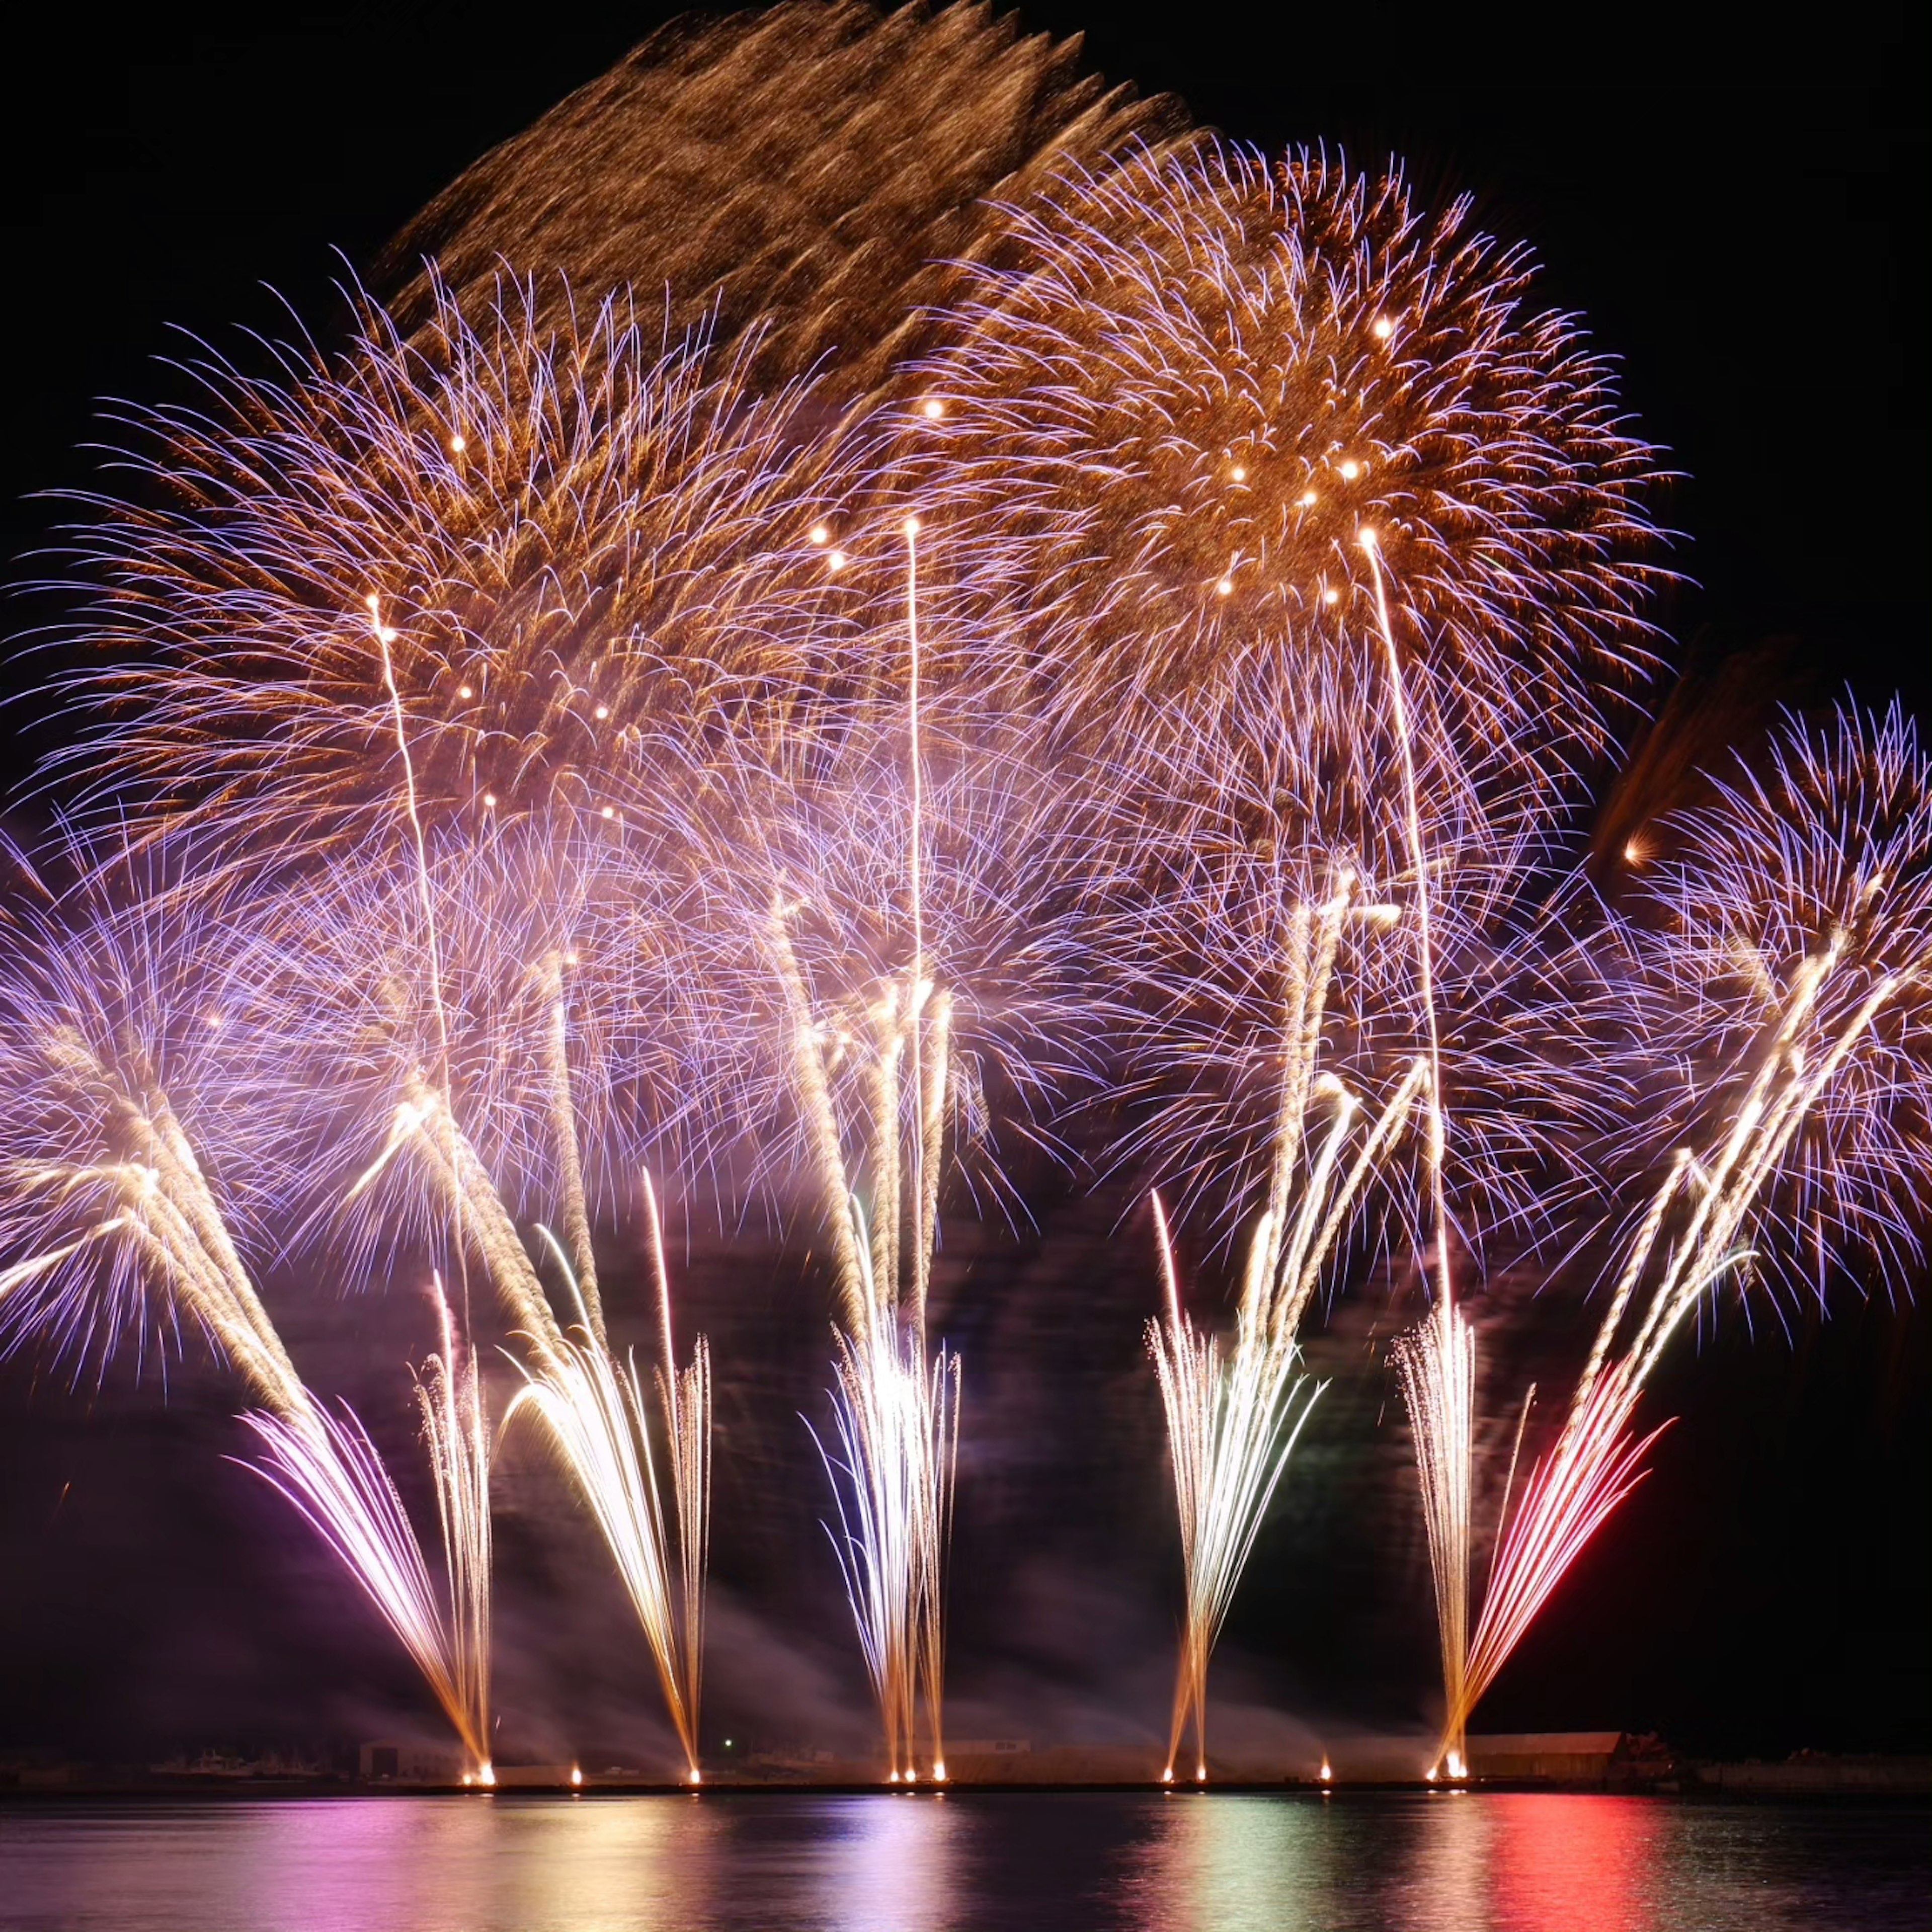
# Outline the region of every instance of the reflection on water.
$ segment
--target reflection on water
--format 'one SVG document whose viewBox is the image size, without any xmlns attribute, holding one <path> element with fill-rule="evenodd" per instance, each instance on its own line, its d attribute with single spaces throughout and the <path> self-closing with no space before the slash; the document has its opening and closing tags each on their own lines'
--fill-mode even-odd
<svg viewBox="0 0 1932 1932">
<path fill-rule="evenodd" d="M 1322 1811 L 1310 1804 L 1240 1795 L 1177 1793 L 1164 1800 L 1156 1826 L 1133 1850 L 1120 1894 L 1126 1924 L 1161 1928 L 1161 1932 L 1310 1932 L 1328 1924 L 1327 1903 L 1334 1897 L 1337 1876 L 1330 1868 L 1334 1840 Z"/>
<path fill-rule="evenodd" d="M 1662 1839 L 1675 1814 L 1643 1798 L 1504 1796 L 1487 1801 L 1492 1822 L 1494 1881 L 1491 1922 L 1499 1932 L 1564 1932 L 1580 1921 L 1614 1932 L 1661 1932 L 1674 1921 L 1653 1894 L 1650 1879 L 1670 1864 L 1673 1850 Z M 1708 1875 L 1700 1871 L 1687 1876 L 1701 1886 Z M 1694 1848 L 1690 1862 L 1700 1862 Z"/>
<path fill-rule="evenodd" d="M 826 1814 L 827 1848 L 813 1876 L 814 1910 L 800 1922 L 847 1932 L 942 1932 L 957 1922 L 954 1909 L 962 1880 L 957 1866 L 959 1808 L 942 1796 L 849 1801 Z"/>
<path fill-rule="evenodd" d="M 31 1932 L 1895 1932 L 1926 1924 L 1932 1874 L 1925 1808 L 1707 1806 L 1637 1798 L 1552 1795 L 982 1795 L 934 1796 L 377 1799 L 227 1803 L 11 1804 L 0 1808 L 0 1926 Z"/>
</svg>

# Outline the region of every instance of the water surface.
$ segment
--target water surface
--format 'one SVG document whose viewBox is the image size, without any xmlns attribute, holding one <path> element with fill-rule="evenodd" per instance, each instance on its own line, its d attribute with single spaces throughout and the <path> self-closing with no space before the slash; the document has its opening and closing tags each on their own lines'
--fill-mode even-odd
<svg viewBox="0 0 1932 1932">
<path fill-rule="evenodd" d="M 1932 1924 L 1932 1813 L 1924 1808 L 1711 1804 L 1634 1798 L 1563 1795 L 981 1794 L 935 1796 L 352 1798 L 322 1801 L 15 1804 L 0 1808 L 0 1926 L 45 1932 L 1903 1932 Z"/>
</svg>

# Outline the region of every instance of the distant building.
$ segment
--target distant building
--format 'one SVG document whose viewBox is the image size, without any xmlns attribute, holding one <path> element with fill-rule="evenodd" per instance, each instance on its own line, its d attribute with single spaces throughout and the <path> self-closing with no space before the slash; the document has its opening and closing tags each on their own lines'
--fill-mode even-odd
<svg viewBox="0 0 1932 1932">
<path fill-rule="evenodd" d="M 362 1743 L 358 1751 L 358 1774 L 364 1781 L 452 1786 L 460 1783 L 464 1767 L 460 1755 L 447 1749 L 399 1742 L 375 1742 Z"/>
<path fill-rule="evenodd" d="M 1466 1742 L 1469 1774 L 1473 1778 L 1522 1782 L 1604 1783 L 1628 1772 L 1644 1774 L 1669 1770 L 1669 1753 L 1654 1738 L 1637 1738 L 1622 1732 L 1497 1734 L 1468 1736 Z"/>
</svg>

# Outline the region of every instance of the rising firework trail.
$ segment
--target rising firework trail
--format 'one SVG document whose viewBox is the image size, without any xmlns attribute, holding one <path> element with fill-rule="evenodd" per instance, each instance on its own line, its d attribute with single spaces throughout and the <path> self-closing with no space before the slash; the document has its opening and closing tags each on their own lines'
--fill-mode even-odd
<svg viewBox="0 0 1932 1932">
<path fill-rule="evenodd" d="M 841 1307 L 835 1334 L 835 1446 L 824 1449 L 840 1520 L 832 1537 L 882 1721 L 890 1782 L 914 1781 L 922 1704 L 932 1778 L 944 1781 L 944 1559 L 950 1528 L 957 1444 L 959 1358 L 927 1342 L 927 1310 L 952 1085 L 950 994 L 928 977 L 923 897 L 924 780 L 920 724 L 917 518 L 903 526 L 907 548 L 908 966 L 878 985 L 856 1027 L 848 1031 L 819 1014 L 791 936 L 796 907 L 780 902 L 770 915 L 770 953 L 784 991 L 794 1078 L 832 1242 Z M 857 1160 L 849 1158 L 836 1096 L 841 1070 L 861 1090 Z"/>
<path fill-rule="evenodd" d="M 1415 892 L 1417 991 L 1424 1018 L 1428 1054 L 1425 1113 L 1427 1132 L 1428 1242 L 1433 1296 L 1432 1312 L 1416 1331 L 1400 1340 L 1394 1354 L 1415 1441 L 1448 1710 L 1454 1714 L 1464 1706 L 1470 1584 L 1476 1351 L 1474 1332 L 1456 1305 L 1450 1267 L 1446 1181 L 1448 1134 L 1429 874 L 1406 682 L 1390 612 L 1379 534 L 1368 526 L 1358 536 L 1372 574 L 1375 626 L 1382 645 L 1394 732 L 1401 753 L 1405 826 Z M 1458 1723 L 1447 1729 L 1440 1760 L 1452 1778 L 1463 1775 L 1466 1759 L 1462 1727 Z"/>
<path fill-rule="evenodd" d="M 1149 1323 L 1148 1336 L 1166 1414 L 1184 1556 L 1186 1607 L 1165 1780 L 1172 1781 L 1182 1738 L 1192 1724 L 1196 1781 L 1207 1778 L 1206 1681 L 1209 1659 L 1264 1514 L 1318 1394 L 1298 1372 L 1298 1327 L 1325 1269 L 1347 1235 L 1361 1192 L 1399 1137 L 1430 1074 L 1426 1060 L 1418 1060 L 1364 1127 L 1361 1098 L 1320 1066 L 1324 1011 L 1346 928 L 1362 920 L 1385 926 L 1395 908 L 1363 901 L 1354 873 L 1342 868 L 1324 902 L 1294 908 L 1283 964 L 1280 1103 L 1265 1207 L 1250 1237 L 1238 1309 L 1236 1336 L 1228 1355 L 1184 1315 L 1165 1214 L 1156 1196 L 1153 1204 L 1168 1307 L 1165 1321 Z"/>
<path fill-rule="evenodd" d="M 700 1336 L 688 1366 L 676 1366 L 668 1276 L 655 1189 L 645 1175 L 646 1210 L 658 1297 L 662 1358 L 655 1379 L 669 1470 L 669 1508 L 652 1448 L 649 1402 L 634 1358 L 620 1364 L 601 1340 L 566 1340 L 561 1354 L 532 1372 L 505 1417 L 505 1426 L 526 1412 L 548 1431 L 602 1532 L 652 1652 L 667 1706 L 685 1753 L 688 1781 L 699 1784 L 704 1585 L 709 1538 L 711 1391 L 709 1347 Z M 581 1288 L 560 1245 L 555 1256 L 575 1292 Z M 580 1299 L 580 1314 L 587 1329 L 590 1313 Z"/>
</svg>

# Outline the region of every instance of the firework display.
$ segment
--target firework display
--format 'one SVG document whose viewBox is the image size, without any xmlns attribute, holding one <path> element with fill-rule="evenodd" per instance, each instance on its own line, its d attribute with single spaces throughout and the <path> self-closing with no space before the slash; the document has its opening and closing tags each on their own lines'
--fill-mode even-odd
<svg viewBox="0 0 1932 1932">
<path fill-rule="evenodd" d="M 1015 18 L 980 4 L 881 14 L 856 0 L 788 0 L 707 25 L 677 21 L 452 182 L 390 244 L 378 267 L 410 327 L 434 309 L 438 278 L 466 298 L 488 297 L 505 265 L 539 278 L 547 320 L 562 320 L 572 304 L 632 289 L 676 332 L 706 322 L 721 344 L 756 335 L 753 357 L 764 377 L 801 376 L 826 363 L 841 398 L 859 395 L 923 343 L 964 265 L 995 257 L 1009 239 L 999 208 L 1039 195 L 1069 159 L 1090 164 L 1178 132 L 1182 120 L 1174 104 L 1139 100 L 1078 70 L 1078 44 L 1018 34 Z"/>
<path fill-rule="evenodd" d="M 191 364 L 197 406 L 130 411 L 128 488 L 86 500 L 67 542 L 66 736 L 33 782 L 57 815 L 0 905 L 0 1321 L 7 1342 L 82 1360 L 196 1335 L 244 1390 L 252 1462 L 331 1550 L 418 1670 L 482 1783 L 491 1775 L 492 1480 L 526 1442 L 554 1455 L 628 1598 L 690 1784 L 700 1781 L 716 1402 L 710 1342 L 677 1343 L 661 1190 L 804 1234 L 832 1299 L 830 1407 L 814 1424 L 835 1552 L 893 1784 L 946 1780 L 946 1564 L 973 1388 L 938 1262 L 948 1222 L 1024 1219 L 1016 1145 L 1152 1203 L 1148 1346 L 1166 1423 L 1183 1579 L 1165 1775 L 1207 1781 L 1210 1661 L 1297 1444 L 1324 1425 L 1308 1331 L 1340 1297 L 1383 1297 L 1419 1482 L 1444 1683 L 1430 1778 L 1466 1777 L 1469 1718 L 1592 1538 L 1640 1480 L 1666 1420 L 1642 1406 L 1673 1340 L 1732 1294 L 1771 1298 L 1922 1263 L 1932 1127 L 1932 766 L 1904 711 L 1789 718 L 1656 825 L 1616 807 L 1632 865 L 1612 898 L 1589 813 L 1661 658 L 1660 470 L 1576 317 L 1538 310 L 1531 258 L 1409 188 L 1316 149 L 1274 158 L 1187 132 L 976 8 L 880 15 L 848 0 L 668 30 L 459 180 L 397 239 L 340 338 Z M 411 1371 L 441 1561 L 356 1412 L 310 1392 L 268 1310 L 322 1284 L 431 1292 L 436 1346 Z M 1485 1385 L 1502 1259 L 1592 1307 L 1559 1411 Z M 1198 1230 L 1205 1265 L 1237 1256 L 1226 1334 L 1175 1256 Z M 626 1244 L 644 1257 L 643 1312 L 627 1305 Z"/>
</svg>

